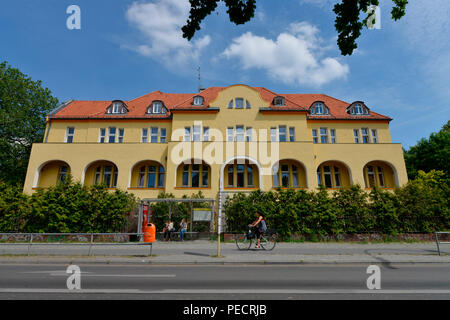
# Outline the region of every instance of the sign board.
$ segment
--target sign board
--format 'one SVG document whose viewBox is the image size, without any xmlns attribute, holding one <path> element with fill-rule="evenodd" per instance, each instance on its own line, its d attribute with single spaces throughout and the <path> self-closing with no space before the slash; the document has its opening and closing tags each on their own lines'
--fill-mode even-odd
<svg viewBox="0 0 450 320">
<path fill-rule="evenodd" d="M 198 208 L 194 208 L 193 213 L 193 221 L 211 221 L 211 209 Z"/>
</svg>

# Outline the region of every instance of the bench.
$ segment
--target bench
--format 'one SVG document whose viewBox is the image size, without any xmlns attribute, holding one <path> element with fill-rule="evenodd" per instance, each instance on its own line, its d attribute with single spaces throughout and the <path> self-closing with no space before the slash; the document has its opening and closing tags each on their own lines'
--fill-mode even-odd
<svg viewBox="0 0 450 320">
<path fill-rule="evenodd" d="M 199 238 L 199 232 L 185 232 L 184 235 L 184 239 L 187 240 L 198 240 Z M 179 231 L 172 231 L 170 235 L 170 239 L 174 241 L 180 241 L 180 235 Z M 157 239 L 160 240 L 165 240 L 164 237 L 164 233 L 162 232 L 157 232 Z"/>
</svg>

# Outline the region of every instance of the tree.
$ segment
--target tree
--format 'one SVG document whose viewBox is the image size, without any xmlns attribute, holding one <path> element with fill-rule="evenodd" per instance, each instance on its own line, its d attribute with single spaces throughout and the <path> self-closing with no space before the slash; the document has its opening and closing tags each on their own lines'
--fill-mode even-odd
<svg viewBox="0 0 450 320">
<path fill-rule="evenodd" d="M 29 77 L 4 62 L 0 64 L 0 180 L 11 184 L 23 183 L 26 174 L 29 157 L 33 143 L 42 141 L 45 129 L 45 118 L 48 113 L 58 105 L 58 100 L 52 96 L 50 90 L 42 87 L 41 81 L 34 81 Z"/>
<path fill-rule="evenodd" d="M 418 175 L 418 171 L 421 170 L 428 172 L 432 170 L 440 170 L 444 172 L 447 178 L 450 178 L 449 174 L 450 164 L 448 159 L 450 159 L 450 121 L 448 121 L 439 132 L 430 134 L 429 139 L 422 138 L 415 146 L 413 146 L 408 150 L 404 152 L 406 165 L 409 178 L 412 179 Z"/>
<path fill-rule="evenodd" d="M 375 21 L 374 11 L 370 7 L 379 5 L 379 0 L 342 0 L 335 5 L 333 10 L 336 15 L 335 26 L 338 36 L 337 43 L 341 51 L 342 55 L 351 55 L 357 47 L 356 41 L 359 37 L 363 28 L 369 20 L 373 25 Z M 256 0 L 189 0 L 191 6 L 189 19 L 186 24 L 182 27 L 183 37 L 191 40 L 200 27 L 201 22 L 217 8 L 218 2 L 224 1 L 226 6 L 230 21 L 238 25 L 243 24 L 251 20 L 254 16 L 256 5 Z M 391 12 L 392 19 L 399 20 L 405 15 L 407 0 L 393 0 L 394 6 Z M 367 14 L 364 19 L 359 18 L 362 13 Z"/>
</svg>

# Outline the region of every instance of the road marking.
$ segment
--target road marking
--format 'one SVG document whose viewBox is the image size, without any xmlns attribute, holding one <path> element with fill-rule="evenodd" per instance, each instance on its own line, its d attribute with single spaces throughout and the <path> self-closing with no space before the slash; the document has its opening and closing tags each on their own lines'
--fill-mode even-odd
<svg viewBox="0 0 450 320">
<path fill-rule="evenodd" d="M 436 290 L 432 289 L 410 290 L 377 290 L 329 289 L 312 289 L 310 290 L 306 289 L 302 290 L 292 289 L 262 289 L 264 288 L 246 289 L 174 289 L 152 290 L 128 289 L 83 289 L 79 290 L 57 289 L 48 289 L 42 288 L 38 289 L 26 288 L 0 288 L 0 293 L 64 293 L 99 294 L 253 294 L 257 293 L 262 294 L 450 294 L 450 290 Z"/>
<path fill-rule="evenodd" d="M 90 272 L 81 272 L 82 277 L 118 277 L 141 278 L 174 278 L 177 276 L 174 274 L 97 274 Z M 20 273 L 27 274 L 47 274 L 50 276 L 62 276 L 67 277 L 68 275 L 66 271 L 56 270 L 58 271 L 42 271 L 26 272 L 22 272 Z"/>
</svg>

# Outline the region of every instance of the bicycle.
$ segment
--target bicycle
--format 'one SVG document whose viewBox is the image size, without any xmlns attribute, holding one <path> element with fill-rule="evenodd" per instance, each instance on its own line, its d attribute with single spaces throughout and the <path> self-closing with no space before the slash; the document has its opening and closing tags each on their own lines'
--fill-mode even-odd
<svg viewBox="0 0 450 320">
<path fill-rule="evenodd" d="M 270 251 L 274 249 L 276 245 L 277 239 L 277 235 L 275 230 L 268 230 L 261 235 L 260 246 L 263 250 Z M 235 238 L 236 244 L 239 250 L 250 250 L 252 243 L 255 238 L 255 233 L 251 229 L 247 232 L 239 235 Z"/>
</svg>

